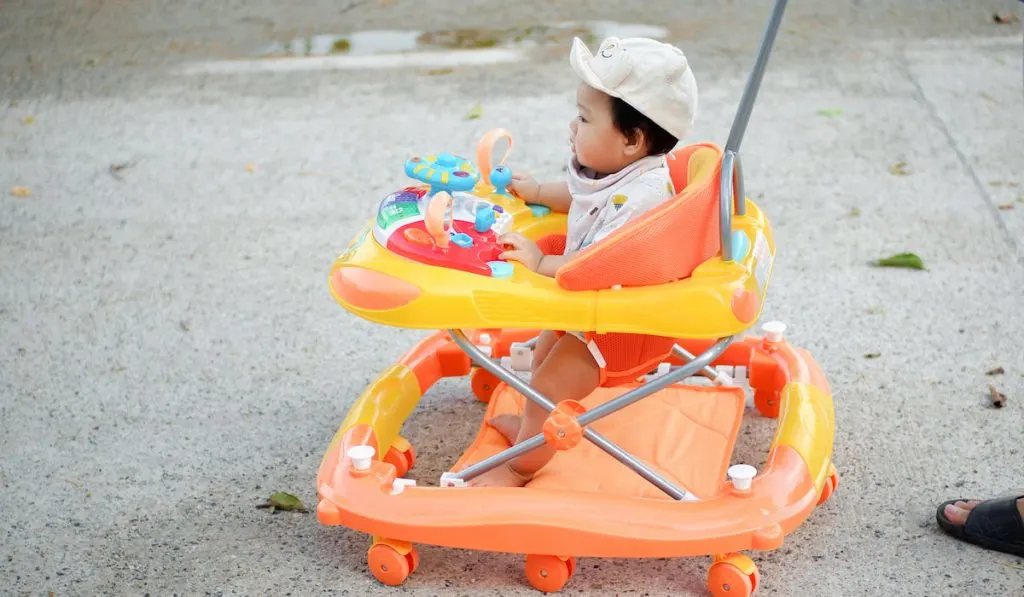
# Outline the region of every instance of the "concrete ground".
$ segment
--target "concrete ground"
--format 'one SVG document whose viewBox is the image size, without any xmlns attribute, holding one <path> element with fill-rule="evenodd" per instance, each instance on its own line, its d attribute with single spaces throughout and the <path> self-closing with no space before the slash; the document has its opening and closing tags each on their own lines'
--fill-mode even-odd
<svg viewBox="0 0 1024 597">
<path fill-rule="evenodd" d="M 458 51 L 432 64 L 407 64 L 258 58 L 260 47 L 302 36 L 382 29 L 518 28 L 564 20 L 610 20 L 661 26 L 689 55 L 701 86 L 700 120 L 692 140 L 724 141 L 770 5 L 767 0 L 646 1 L 628 10 L 613 0 L 358 2 L 164 2 L 4 0 L 0 6 L 0 549 L 0 593 L 12 595 L 530 595 L 519 556 L 422 547 L 422 567 L 401 589 L 382 588 L 365 569 L 366 536 L 317 524 L 314 515 L 256 509 L 272 491 L 291 491 L 312 506 L 317 464 L 348 407 L 367 383 L 425 333 L 371 325 L 343 311 L 328 295 L 326 271 L 384 194 L 404 182 L 400 162 L 412 151 L 449 150 L 468 153 L 484 131 L 502 125 L 517 135 L 513 166 L 546 178 L 560 175 L 575 86 L 562 41 L 521 54 L 497 49 L 476 66 Z M 945 498 L 994 496 L 1024 486 L 1024 317 L 1024 126 L 1021 24 L 996 24 L 992 13 L 1021 14 L 1012 0 L 791 2 L 743 147 L 748 192 L 768 210 L 780 248 L 765 317 L 781 319 L 828 373 L 836 401 L 839 491 L 775 552 L 756 554 L 766 595 L 1021 595 L 1024 561 L 953 542 L 934 525 L 934 507 Z M 414 477 L 433 484 L 466 445 L 482 413 L 463 379 L 439 385 L 422 401 L 405 431 L 421 455 Z M 703 595 L 707 560 L 582 560 L 567 595 Z M 761 464 L 774 424 L 750 412 L 733 461 Z M 871 268 L 869 261 L 906 250 L 920 254 L 929 270 Z M 989 383 L 1008 397 L 1004 409 L 990 407 Z M 479 103 L 480 119 L 465 118 Z"/>
</svg>

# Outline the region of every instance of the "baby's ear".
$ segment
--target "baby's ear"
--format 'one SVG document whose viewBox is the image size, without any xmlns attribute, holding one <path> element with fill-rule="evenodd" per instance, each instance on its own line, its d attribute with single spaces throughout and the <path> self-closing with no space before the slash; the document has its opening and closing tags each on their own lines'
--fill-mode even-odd
<svg viewBox="0 0 1024 597">
<path fill-rule="evenodd" d="M 629 133 L 625 135 L 626 143 L 624 147 L 625 154 L 629 156 L 633 156 L 643 151 L 646 146 L 646 138 L 642 129 L 638 128 L 634 128 Z"/>
</svg>

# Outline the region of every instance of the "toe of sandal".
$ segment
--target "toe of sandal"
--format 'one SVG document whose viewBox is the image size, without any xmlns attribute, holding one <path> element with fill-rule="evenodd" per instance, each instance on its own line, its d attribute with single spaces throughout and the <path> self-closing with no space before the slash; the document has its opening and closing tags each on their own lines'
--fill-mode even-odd
<svg viewBox="0 0 1024 597">
<path fill-rule="evenodd" d="M 945 515 L 944 510 L 946 506 L 957 502 L 971 500 L 952 500 L 945 502 L 937 508 L 936 519 L 940 527 L 949 534 L 961 540 L 992 550 L 1024 557 L 1024 522 L 1017 507 L 1017 502 L 1022 496 L 981 500 L 970 512 L 965 525 L 955 525 Z"/>
</svg>

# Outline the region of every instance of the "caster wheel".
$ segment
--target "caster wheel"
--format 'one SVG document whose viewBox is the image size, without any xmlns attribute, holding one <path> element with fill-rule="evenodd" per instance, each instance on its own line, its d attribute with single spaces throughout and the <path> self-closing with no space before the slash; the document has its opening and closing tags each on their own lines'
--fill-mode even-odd
<svg viewBox="0 0 1024 597">
<path fill-rule="evenodd" d="M 542 592 L 551 593 L 560 591 L 572 576 L 575 571 L 575 559 L 571 557 L 564 559 L 556 556 L 538 555 L 527 555 L 526 560 L 525 572 L 528 580 L 533 587 Z"/>
<path fill-rule="evenodd" d="M 419 566 L 420 561 L 420 557 L 417 550 L 413 547 L 407 556 L 406 556 L 409 561 L 410 567 L 410 574 L 415 573 Z"/>
<path fill-rule="evenodd" d="M 472 390 L 477 399 L 484 403 L 488 403 L 499 383 L 498 377 L 483 369 L 476 369 L 471 375 L 471 384 Z"/>
<path fill-rule="evenodd" d="M 404 438 L 398 437 L 385 455 L 384 462 L 391 464 L 396 467 L 396 474 L 399 478 L 404 477 L 415 464 L 416 456 L 415 448 Z"/>
<path fill-rule="evenodd" d="M 769 391 L 755 391 L 754 398 L 755 407 L 762 416 L 769 418 L 776 418 L 780 415 L 781 397 L 779 392 Z"/>
<path fill-rule="evenodd" d="M 419 557 L 414 547 L 407 554 L 403 555 L 390 545 L 382 543 L 372 545 L 368 552 L 368 564 L 371 572 L 378 581 L 389 586 L 398 586 L 405 582 L 410 575 L 419 566 Z"/>
<path fill-rule="evenodd" d="M 759 572 L 752 560 L 745 556 L 735 554 L 715 563 L 709 568 L 708 579 L 708 587 L 713 597 L 751 597 L 756 591 L 760 582 Z"/>
<path fill-rule="evenodd" d="M 839 480 L 839 476 L 834 466 L 830 466 L 830 474 L 822 488 L 817 505 L 822 505 L 828 500 L 838 487 Z"/>
</svg>

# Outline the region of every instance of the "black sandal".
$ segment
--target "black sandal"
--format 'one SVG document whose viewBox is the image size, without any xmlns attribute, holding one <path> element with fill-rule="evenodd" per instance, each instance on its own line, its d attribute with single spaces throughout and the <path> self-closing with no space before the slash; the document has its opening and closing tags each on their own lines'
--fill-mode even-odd
<svg viewBox="0 0 1024 597">
<path fill-rule="evenodd" d="M 944 514 L 945 507 L 960 501 L 972 500 L 951 500 L 939 505 L 936 514 L 936 520 L 941 528 L 958 539 L 991 550 L 1010 554 L 1024 558 L 1024 522 L 1017 507 L 1017 500 L 1022 496 L 1014 498 L 1002 498 L 980 501 L 970 513 L 965 525 L 955 525 Z"/>
</svg>

